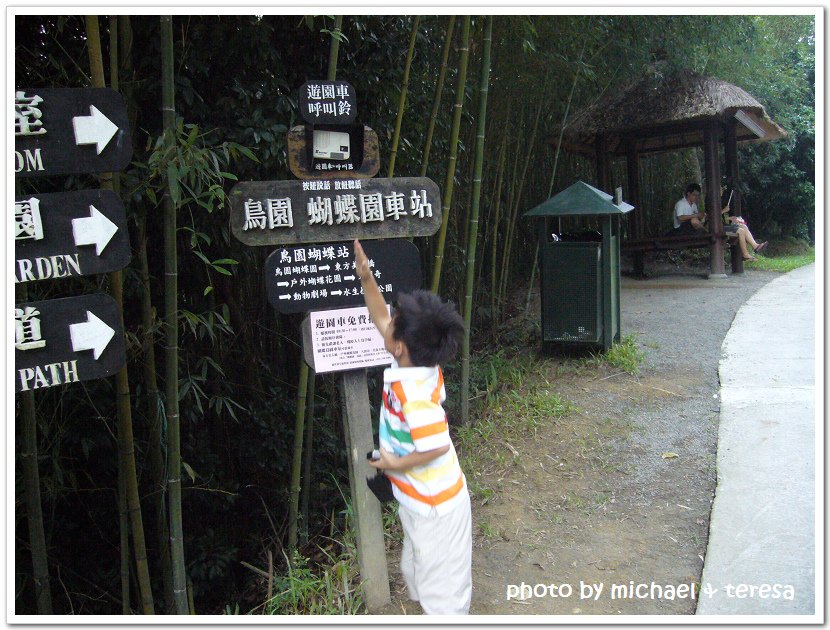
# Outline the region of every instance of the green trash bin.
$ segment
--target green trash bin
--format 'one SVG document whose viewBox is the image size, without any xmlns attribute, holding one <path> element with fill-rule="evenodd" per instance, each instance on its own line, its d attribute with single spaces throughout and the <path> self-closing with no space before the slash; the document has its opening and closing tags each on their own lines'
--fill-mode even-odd
<svg viewBox="0 0 830 630">
<path fill-rule="evenodd" d="M 579 181 L 523 215 L 530 217 L 594 216 L 601 218 L 601 233 L 595 238 L 588 236 L 581 240 L 551 241 L 547 229 L 540 229 L 540 264 L 542 339 L 544 343 L 559 346 L 596 346 L 606 350 L 621 338 L 620 322 L 620 217 L 634 208 L 623 201 L 616 205 L 611 195 Z"/>
</svg>

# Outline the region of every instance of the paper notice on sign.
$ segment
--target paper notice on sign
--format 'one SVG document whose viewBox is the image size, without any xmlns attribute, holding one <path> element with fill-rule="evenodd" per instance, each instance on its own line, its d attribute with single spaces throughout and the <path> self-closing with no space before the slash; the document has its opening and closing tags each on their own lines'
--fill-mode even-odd
<svg viewBox="0 0 830 630">
<path fill-rule="evenodd" d="M 392 364 L 393 356 L 385 350 L 383 339 L 370 317 L 366 307 L 349 308 L 312 312 L 309 315 L 315 372 L 322 373 L 358 369 Z"/>
</svg>

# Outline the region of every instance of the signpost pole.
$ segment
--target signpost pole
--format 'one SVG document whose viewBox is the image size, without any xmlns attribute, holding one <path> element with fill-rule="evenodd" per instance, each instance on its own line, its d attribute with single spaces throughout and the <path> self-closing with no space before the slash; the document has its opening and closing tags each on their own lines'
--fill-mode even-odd
<svg viewBox="0 0 830 630">
<path fill-rule="evenodd" d="M 354 370 L 341 373 L 339 383 L 343 412 L 344 432 L 347 440 L 352 503 L 356 532 L 358 561 L 367 605 L 370 611 L 376 611 L 391 601 L 380 504 L 365 483 L 365 478 L 374 474 L 375 470 L 367 464 L 366 454 L 374 449 L 367 381 L 365 370 Z"/>
</svg>

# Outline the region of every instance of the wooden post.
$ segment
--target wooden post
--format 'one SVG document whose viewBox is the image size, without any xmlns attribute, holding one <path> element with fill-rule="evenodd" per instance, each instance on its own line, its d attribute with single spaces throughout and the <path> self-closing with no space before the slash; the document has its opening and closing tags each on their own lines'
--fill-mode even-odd
<svg viewBox="0 0 830 630">
<path fill-rule="evenodd" d="M 706 198 L 707 218 L 712 241 L 710 248 L 710 278 L 726 278 L 723 259 L 723 228 L 721 219 L 720 192 L 720 174 L 718 148 L 719 124 L 714 122 L 704 129 L 704 147 L 706 186 Z"/>
<path fill-rule="evenodd" d="M 736 121 L 733 119 L 725 124 L 724 152 L 729 186 L 733 192 L 731 203 L 732 215 L 741 216 L 741 196 L 739 188 L 739 172 L 737 156 Z M 732 238 L 730 245 L 730 256 L 732 273 L 744 273 L 742 254 L 740 250 L 737 238 Z"/>
<path fill-rule="evenodd" d="M 367 609 L 374 612 L 391 602 L 381 510 L 380 504 L 365 482 L 366 477 L 374 476 L 376 470 L 367 464 L 366 454 L 374 449 L 366 370 L 354 370 L 341 373 L 339 382 L 343 413 L 344 431 L 347 441 L 352 504 L 356 534 L 358 560 Z"/>
<path fill-rule="evenodd" d="M 597 137 L 595 146 L 596 150 L 597 187 L 604 192 L 610 192 L 611 179 L 610 172 L 610 166 L 608 152 L 608 142 L 606 136 L 601 135 Z"/>
<path fill-rule="evenodd" d="M 615 307 L 612 303 L 612 282 L 611 275 L 613 268 L 611 259 L 612 253 L 611 241 L 612 237 L 612 226 L 611 215 L 601 216 L 602 228 L 601 261 L 602 283 L 602 310 L 603 332 L 602 343 L 604 352 L 612 348 L 614 337 L 612 311 Z"/>
<path fill-rule="evenodd" d="M 636 140 L 631 140 L 627 146 L 626 164 L 627 170 L 628 192 L 626 196 L 635 209 L 630 214 L 630 228 L 629 239 L 642 239 L 644 230 L 642 221 L 644 217 L 641 205 L 639 164 L 639 155 L 636 149 Z M 634 274 L 639 277 L 643 276 L 644 271 L 643 258 L 643 252 L 637 250 L 633 255 Z"/>
</svg>

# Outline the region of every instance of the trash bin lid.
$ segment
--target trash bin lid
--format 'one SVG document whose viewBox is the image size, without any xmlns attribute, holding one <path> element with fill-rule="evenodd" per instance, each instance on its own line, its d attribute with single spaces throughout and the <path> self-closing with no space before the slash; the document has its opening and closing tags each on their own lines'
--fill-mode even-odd
<svg viewBox="0 0 830 630">
<path fill-rule="evenodd" d="M 526 217 L 569 216 L 623 215 L 635 207 L 623 201 L 620 205 L 613 204 L 613 196 L 591 186 L 580 180 L 561 192 L 523 214 Z"/>
</svg>

